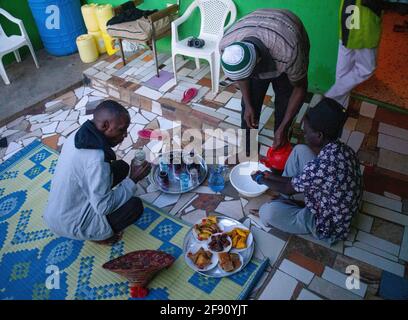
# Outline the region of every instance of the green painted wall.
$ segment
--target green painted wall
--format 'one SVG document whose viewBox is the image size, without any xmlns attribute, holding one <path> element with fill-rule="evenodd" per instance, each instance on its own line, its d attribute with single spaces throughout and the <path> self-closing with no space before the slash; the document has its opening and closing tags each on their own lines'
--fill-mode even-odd
<svg viewBox="0 0 408 320">
<path fill-rule="evenodd" d="M 15 17 L 23 20 L 26 30 L 35 49 L 39 49 L 43 47 L 35 22 L 28 4 L 28 0 L 0 0 L 0 8 L 2 8 L 8 12 Z M 5 18 L 0 14 L 0 23 L 4 30 L 7 35 L 20 34 L 19 27 Z M 3 63 L 8 64 L 15 60 L 13 52 L 3 57 Z M 19 50 L 23 58 L 29 51 L 27 47 L 25 47 Z"/>
<path fill-rule="evenodd" d="M 309 73 L 309 90 L 316 91 L 325 91 L 330 87 L 334 80 L 338 45 L 338 13 L 340 0 L 233 0 L 237 8 L 238 18 L 258 8 L 285 8 L 291 10 L 301 18 L 308 32 L 311 43 L 311 49 Z M 182 25 L 180 32 L 182 36 L 198 35 L 200 19 L 197 9 L 193 16 L 186 23 Z M 167 3 L 175 3 L 175 0 L 145 0 L 145 3 L 139 7 L 143 9 L 164 8 Z M 164 51 L 170 51 L 170 39 L 159 40 L 158 49 Z M 115 6 L 127 1 L 125 0 L 87 0 L 88 2 L 101 3 L 110 3 Z M 191 4 L 193 0 L 180 0 L 182 13 Z"/>
<path fill-rule="evenodd" d="M 237 8 L 239 18 L 256 9 L 265 7 L 284 8 L 291 10 L 301 18 L 305 25 L 311 41 L 311 51 L 309 73 L 309 89 L 313 91 L 324 91 L 328 89 L 334 80 L 338 43 L 338 11 L 340 0 L 234 0 Z M 27 2 L 27 0 L 0 0 L 0 6 L 15 16 L 23 20 L 31 40 L 35 48 L 38 49 L 42 47 L 41 40 L 33 18 Z M 182 36 L 198 35 L 200 20 L 198 9 L 192 16 L 181 28 L 180 32 Z M 146 0 L 139 8 L 146 9 L 161 9 L 165 7 L 167 3 L 176 3 L 176 0 Z M 0 22 L 8 35 L 18 32 L 18 27 L 12 24 L 0 17 Z M 125 0 L 81 0 L 81 2 L 106 3 L 110 3 L 116 6 L 127 1 Z M 170 38 L 159 40 L 158 46 L 159 51 L 170 51 Z M 181 10 L 183 13 L 193 0 L 181 0 Z M 10 54 L 3 58 L 5 63 L 9 63 L 14 60 L 14 56 Z M 23 49 L 23 54 L 29 50 Z"/>
</svg>

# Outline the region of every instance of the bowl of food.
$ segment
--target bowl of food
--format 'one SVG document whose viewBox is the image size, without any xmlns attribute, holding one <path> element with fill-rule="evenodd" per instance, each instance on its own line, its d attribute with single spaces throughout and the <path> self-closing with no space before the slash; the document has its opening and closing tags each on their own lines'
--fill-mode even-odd
<svg viewBox="0 0 408 320">
<path fill-rule="evenodd" d="M 199 220 L 194 224 L 193 229 L 193 234 L 194 238 L 198 241 L 202 241 L 207 242 L 210 237 L 210 236 L 214 234 L 223 232 L 223 230 L 221 226 L 217 224 L 217 217 L 215 216 L 208 216 L 207 218 L 203 218 Z"/>
<path fill-rule="evenodd" d="M 225 252 L 221 253 L 218 253 L 218 258 L 219 262 L 218 262 L 220 269 L 227 273 L 229 273 L 237 271 L 241 269 L 243 265 L 243 257 L 238 253 L 232 253 Z"/>
<path fill-rule="evenodd" d="M 208 241 L 207 245 L 208 249 L 209 250 L 214 253 L 227 252 L 231 249 L 232 245 L 232 242 L 230 237 L 225 233 L 216 233 L 218 234 L 213 234 Z"/>
<path fill-rule="evenodd" d="M 244 251 L 250 247 L 253 241 L 253 236 L 249 229 L 244 227 L 232 227 L 225 231 L 226 234 L 231 238 L 232 242 L 232 250 L 236 252 Z"/>
<path fill-rule="evenodd" d="M 255 197 L 259 196 L 265 192 L 269 188 L 264 185 L 260 185 L 253 180 L 250 173 L 260 170 L 261 171 L 269 170 L 266 166 L 260 163 L 256 162 L 245 162 L 239 164 L 232 169 L 230 173 L 230 181 L 233 187 L 242 195 L 248 197 Z"/>
<path fill-rule="evenodd" d="M 185 256 L 185 261 L 193 270 L 198 271 L 207 271 L 212 269 L 216 267 L 218 263 L 218 256 L 207 250 L 201 245 L 197 245 L 190 248 L 187 252 Z"/>
</svg>

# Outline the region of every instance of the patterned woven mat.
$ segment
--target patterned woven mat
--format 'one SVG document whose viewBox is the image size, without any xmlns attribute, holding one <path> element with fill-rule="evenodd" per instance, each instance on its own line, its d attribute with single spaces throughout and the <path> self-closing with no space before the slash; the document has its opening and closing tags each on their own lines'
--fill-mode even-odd
<svg viewBox="0 0 408 320">
<path fill-rule="evenodd" d="M 177 258 L 172 267 L 159 273 L 149 285 L 150 292 L 146 299 L 187 299 L 196 300 L 201 299 L 228 300 L 245 299 L 264 271 L 268 261 L 260 261 L 254 258 L 241 272 L 226 278 L 210 278 L 202 276 L 189 268 L 184 261 L 182 250 L 183 240 L 190 227 L 182 221 L 174 218 L 146 204 L 145 212 L 137 222 L 126 230 L 122 241 L 111 247 L 98 245 L 91 242 L 78 241 L 54 236 L 46 227 L 42 218 L 42 213 L 45 207 L 52 178 L 59 154 L 37 140 L 0 165 L 0 299 L 129 299 L 129 284 L 127 280 L 114 273 L 105 270 L 101 267 L 105 262 L 131 251 L 145 249 L 158 249 L 171 254 Z"/>
</svg>

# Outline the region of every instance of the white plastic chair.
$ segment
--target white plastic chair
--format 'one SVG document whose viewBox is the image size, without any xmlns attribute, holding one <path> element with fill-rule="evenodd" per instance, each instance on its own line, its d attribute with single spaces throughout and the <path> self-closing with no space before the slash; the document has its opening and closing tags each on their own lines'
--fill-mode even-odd
<svg viewBox="0 0 408 320">
<path fill-rule="evenodd" d="M 0 24 L 0 74 L 4 81 L 7 86 L 10 82 L 5 70 L 2 60 L 3 56 L 9 53 L 14 52 L 15 57 L 17 62 L 21 62 L 21 58 L 18 49 L 26 45 L 28 46 L 33 57 L 36 67 L 39 68 L 39 66 L 34 50 L 24 26 L 22 20 L 16 18 L 3 9 L 0 8 L 0 14 L 4 16 L 9 20 L 15 23 L 19 26 L 22 35 L 13 35 L 8 38 Z"/>
<path fill-rule="evenodd" d="M 187 9 L 181 17 L 172 22 L 172 56 L 174 75 L 177 84 L 176 63 L 176 55 L 178 54 L 195 58 L 196 68 L 199 69 L 200 67 L 199 59 L 204 59 L 208 61 L 210 65 L 212 86 L 213 93 L 217 93 L 219 88 L 220 68 L 220 61 L 219 44 L 226 30 L 235 22 L 236 16 L 236 8 L 234 3 L 230 0 L 195 0 Z M 201 16 L 201 26 L 198 38 L 203 39 L 205 43 L 204 47 L 200 48 L 189 47 L 187 44 L 189 37 L 180 41 L 177 28 L 188 19 L 192 13 L 198 6 Z M 230 16 L 228 24 L 224 26 L 229 12 Z"/>
</svg>

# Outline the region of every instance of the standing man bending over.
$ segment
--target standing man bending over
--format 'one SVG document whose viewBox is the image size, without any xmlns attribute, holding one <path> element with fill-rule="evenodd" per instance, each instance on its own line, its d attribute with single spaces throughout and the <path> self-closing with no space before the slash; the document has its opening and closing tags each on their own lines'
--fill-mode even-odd
<svg viewBox="0 0 408 320">
<path fill-rule="evenodd" d="M 48 204 L 44 214 L 45 222 L 54 233 L 60 236 L 81 240 L 93 240 L 102 244 L 112 244 L 119 240 L 123 230 L 137 220 L 143 212 L 143 206 L 142 201 L 134 196 L 136 189 L 136 183 L 148 175 L 151 166 L 146 161 L 142 166 L 130 168 L 129 178 L 129 165 L 122 160 L 116 161 L 116 155 L 111 148 L 121 143 L 127 135 L 127 131 L 130 121 L 130 116 L 126 109 L 115 101 L 108 100 L 101 103 L 95 110 L 93 120 L 85 122 L 80 129 L 66 140 L 62 149 L 52 181 Z"/>
<path fill-rule="evenodd" d="M 288 132 L 293 120 L 303 103 L 307 92 L 308 82 L 307 77 L 310 45 L 307 33 L 300 19 L 290 11 L 274 9 L 260 9 L 242 18 L 227 31 L 220 44 L 220 49 L 222 53 L 221 64 L 225 75 L 230 79 L 238 82 L 242 95 L 242 105 L 241 128 L 246 129 L 246 152 L 249 153 L 249 130 L 258 128 L 262 105 L 270 83 L 271 83 L 275 92 L 275 130 L 274 147 L 278 148 L 284 145 L 288 140 Z"/>
</svg>

